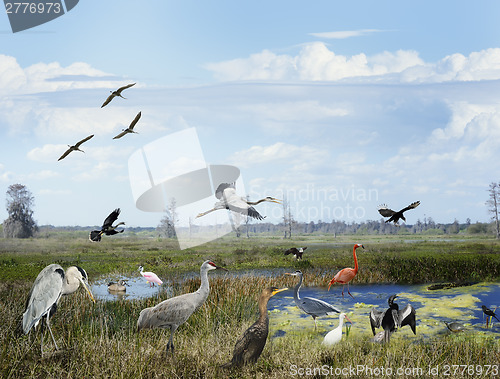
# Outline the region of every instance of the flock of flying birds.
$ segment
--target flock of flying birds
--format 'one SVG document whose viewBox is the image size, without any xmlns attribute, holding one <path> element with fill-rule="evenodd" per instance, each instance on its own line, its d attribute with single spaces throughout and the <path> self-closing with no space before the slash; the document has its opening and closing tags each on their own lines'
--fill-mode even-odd
<svg viewBox="0 0 500 379">
<path fill-rule="evenodd" d="M 92 134 L 79 141 L 74 145 L 68 145 L 69 148 L 62 154 L 58 160 L 59 161 L 63 159 L 68 156 L 71 152 L 76 151 L 85 152 L 79 148 L 81 145 L 94 137 L 94 134 Z M 110 91 L 111 93 L 104 102 L 101 107 L 102 108 L 108 104 L 116 97 L 126 98 L 121 95 L 122 91 L 131 87 L 137 83 L 132 83 L 119 88 L 114 91 Z M 135 133 L 134 128 L 137 123 L 141 117 L 141 112 L 139 112 L 131 123 L 126 129 L 122 129 L 122 132 L 112 138 L 114 139 L 118 139 L 124 136 L 129 133 Z"/>
</svg>

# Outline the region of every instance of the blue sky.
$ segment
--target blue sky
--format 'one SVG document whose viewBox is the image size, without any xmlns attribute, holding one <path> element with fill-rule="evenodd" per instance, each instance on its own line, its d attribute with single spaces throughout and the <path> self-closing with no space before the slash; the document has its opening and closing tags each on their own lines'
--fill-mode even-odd
<svg viewBox="0 0 500 379">
<path fill-rule="evenodd" d="M 500 5 L 497 1 L 382 2 L 284 1 L 235 3 L 231 1 L 103 1 L 85 0 L 61 18 L 32 29 L 12 34 L 6 13 L 0 19 L 0 201 L 11 183 L 24 183 L 35 195 L 35 217 L 39 224 L 68 225 L 98 225 L 113 208 L 122 207 L 122 218 L 129 226 L 156 226 L 162 214 L 137 211 L 131 191 L 127 161 L 133 152 L 156 139 L 190 127 L 196 128 L 206 162 L 235 165 L 241 169 L 246 191 L 251 197 L 287 195 L 296 218 L 301 221 L 341 219 L 349 222 L 380 219 L 376 207 L 383 202 L 396 209 L 420 199 L 421 204 L 409 217 L 409 224 L 428 216 L 439 222 L 489 220 L 485 204 L 488 184 L 500 177 L 500 27 L 497 21 Z M 82 147 L 86 154 L 75 152 L 59 163 L 57 159 L 67 146 L 90 134 L 96 135 Z M 103 109 L 99 107 L 111 90 L 135 81 L 137 85 Z M 143 116 L 135 128 L 139 133 L 112 140 L 140 111 Z M 281 218 L 281 208 L 275 205 L 258 206 L 274 223 Z M 2 205 L 0 219 L 8 217 Z"/>
</svg>

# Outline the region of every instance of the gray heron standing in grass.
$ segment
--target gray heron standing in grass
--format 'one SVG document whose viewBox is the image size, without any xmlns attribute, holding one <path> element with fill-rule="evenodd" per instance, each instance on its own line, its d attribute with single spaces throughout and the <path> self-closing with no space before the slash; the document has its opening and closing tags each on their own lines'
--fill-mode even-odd
<svg viewBox="0 0 500 379">
<path fill-rule="evenodd" d="M 208 271 L 219 269 L 227 271 L 226 269 L 218 266 L 209 259 L 202 264 L 200 269 L 201 285 L 196 292 L 181 295 L 165 300 L 153 307 L 146 308 L 141 311 L 137 323 L 137 330 L 152 328 L 169 328 L 171 334 L 167 346 L 167 353 L 170 348 L 174 353 L 173 336 L 178 327 L 184 323 L 195 311 L 201 307 L 206 300 L 209 294 L 210 288 L 209 289 Z"/>
<path fill-rule="evenodd" d="M 122 132 L 112 138 L 114 139 L 118 139 L 124 136 L 129 133 L 138 133 L 133 130 L 135 126 L 141 117 L 141 112 L 139 112 L 131 123 L 128 128 L 124 129 L 122 129 Z"/>
<path fill-rule="evenodd" d="M 202 217 L 211 212 L 222 209 L 227 209 L 239 214 L 245 215 L 262 221 L 265 217 L 260 214 L 252 205 L 257 205 L 263 202 L 271 202 L 280 204 L 281 200 L 269 196 L 254 202 L 249 201 L 244 197 L 239 196 L 236 192 L 235 185 L 234 183 L 223 183 L 218 186 L 215 195 L 219 201 L 215 203 L 214 208 L 211 209 L 205 212 L 199 213 L 196 218 Z"/>
<path fill-rule="evenodd" d="M 81 140 L 74 145 L 68 145 L 69 148 L 62 154 L 58 160 L 59 161 L 63 159 L 73 151 L 78 151 L 85 152 L 79 148 L 83 143 L 89 140 L 95 136 L 93 135 L 91 135 Z"/>
<path fill-rule="evenodd" d="M 236 343 L 234 348 L 233 355 L 231 362 L 224 365 L 222 367 L 227 368 L 233 366 L 237 366 L 256 362 L 260 356 L 265 346 L 269 330 L 269 320 L 267 306 L 269 299 L 276 294 L 288 289 L 288 288 L 279 289 L 275 287 L 270 287 L 263 290 L 258 302 L 258 306 L 260 315 L 257 321 L 247 329 Z"/>
<path fill-rule="evenodd" d="M 389 343 L 391 334 L 399 328 L 409 324 L 414 334 L 416 334 L 416 313 L 414 308 L 408 303 L 404 308 L 400 310 L 398 304 L 393 301 L 397 298 L 397 295 L 393 295 L 389 297 L 388 302 L 389 308 L 384 311 L 378 311 L 374 307 L 370 313 L 370 322 L 373 334 L 375 336 L 375 328 L 383 327 L 384 331 L 384 335 L 383 342 Z"/>
<path fill-rule="evenodd" d="M 122 91 L 131 87 L 135 85 L 137 83 L 132 83 L 119 88 L 118 89 L 114 91 L 110 91 L 111 93 L 107 98 L 103 104 L 102 104 L 101 108 L 105 106 L 111 102 L 116 96 L 126 99 L 121 94 Z"/>
<path fill-rule="evenodd" d="M 57 264 L 51 264 L 43 269 L 38 275 L 30 291 L 26 305 L 26 309 L 23 314 L 22 327 L 24 334 L 28 334 L 31 329 L 37 326 L 40 321 L 44 321 L 49 331 L 55 346 L 56 350 L 59 350 L 50 327 L 50 319 L 56 311 L 59 300 L 62 295 L 68 295 L 74 293 L 81 284 L 87 292 L 93 302 L 95 302 L 94 298 L 89 288 L 87 274 L 83 268 L 76 266 L 69 267 L 65 272 L 61 266 Z M 41 346 L 41 350 L 43 355 L 43 329 L 42 327 Z"/>
<path fill-rule="evenodd" d="M 95 230 L 91 231 L 89 235 L 89 239 L 93 242 L 97 242 L 101 241 L 102 234 L 108 235 L 112 235 L 120 233 L 123 233 L 124 229 L 116 230 L 119 225 L 125 225 L 125 222 L 120 222 L 114 226 L 112 225 L 118 218 L 121 211 L 119 207 L 109 214 L 102 224 L 101 230 Z"/>
<path fill-rule="evenodd" d="M 316 323 L 316 318 L 329 315 L 333 315 L 336 313 L 342 313 L 339 309 L 332 305 L 322 300 L 314 298 L 309 297 L 305 297 L 301 298 L 299 294 L 299 290 L 302 284 L 303 280 L 303 274 L 299 269 L 293 273 L 285 273 L 285 275 L 298 276 L 299 278 L 299 283 L 295 286 L 294 291 L 294 300 L 297 307 L 303 311 L 303 312 L 312 316 L 315 324 L 315 330 L 317 326 Z"/>
</svg>

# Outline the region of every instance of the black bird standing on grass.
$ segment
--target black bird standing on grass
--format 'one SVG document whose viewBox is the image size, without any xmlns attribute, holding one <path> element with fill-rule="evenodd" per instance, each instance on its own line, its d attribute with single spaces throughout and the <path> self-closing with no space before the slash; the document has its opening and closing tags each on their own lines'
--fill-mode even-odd
<svg viewBox="0 0 500 379">
<path fill-rule="evenodd" d="M 388 343 L 390 339 L 391 334 L 399 328 L 409 324 L 414 334 L 416 334 L 416 313 L 414 308 L 409 304 L 401 310 L 399 310 L 399 305 L 393 302 L 397 297 L 397 295 L 393 295 L 389 297 L 388 302 L 389 308 L 384 311 L 378 311 L 374 307 L 370 313 L 370 321 L 373 334 L 375 335 L 375 328 L 383 327 L 384 331 L 384 337 L 383 341 Z"/>
<path fill-rule="evenodd" d="M 95 230 L 91 231 L 89 235 L 89 239 L 94 242 L 98 242 L 102 240 L 101 239 L 102 234 L 108 235 L 112 235 L 120 233 L 123 233 L 124 230 L 115 230 L 120 225 L 125 225 L 124 221 L 119 223 L 114 226 L 112 225 L 117 219 L 120 213 L 120 207 L 111 212 L 109 215 L 104 221 L 103 226 L 102 224 L 101 230 Z"/>
<path fill-rule="evenodd" d="M 285 255 L 293 254 L 296 260 L 302 259 L 303 253 L 307 248 L 308 247 L 298 248 L 294 247 L 285 251 L 284 254 Z"/>
<path fill-rule="evenodd" d="M 493 317 L 498 321 L 500 322 L 500 321 L 497 317 L 495 313 L 495 312 L 488 308 L 484 305 L 482 305 L 482 309 L 485 315 L 486 313 L 487 317 L 486 322 L 486 327 L 488 327 L 488 321 L 489 317 Z"/>
<path fill-rule="evenodd" d="M 389 219 L 384 222 L 387 223 L 393 221 L 395 225 L 398 225 L 399 218 L 406 222 L 406 218 L 404 217 L 403 213 L 407 211 L 416 208 L 419 204 L 420 206 L 420 201 L 417 201 L 412 203 L 408 206 L 398 211 L 397 212 L 393 210 L 388 208 L 386 204 L 383 204 L 379 206 L 378 210 L 380 214 L 384 217 L 390 217 Z"/>
<path fill-rule="evenodd" d="M 251 326 L 247 329 L 236 343 L 231 362 L 222 366 L 224 369 L 232 366 L 238 366 L 250 363 L 255 363 L 260 356 L 265 346 L 267 339 L 269 328 L 269 320 L 267 306 L 269 299 L 276 294 L 289 288 L 285 288 L 279 289 L 275 287 L 269 287 L 262 291 L 258 304 L 260 315 L 258 320 Z"/>
</svg>

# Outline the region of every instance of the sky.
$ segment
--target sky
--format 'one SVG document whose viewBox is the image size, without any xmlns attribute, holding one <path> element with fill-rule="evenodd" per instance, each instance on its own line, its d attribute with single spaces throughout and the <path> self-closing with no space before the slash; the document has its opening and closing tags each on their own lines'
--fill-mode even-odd
<svg viewBox="0 0 500 379">
<path fill-rule="evenodd" d="M 376 209 L 381 203 L 397 210 L 419 199 L 421 205 L 406 216 L 409 224 L 430 217 L 438 223 L 490 221 L 486 204 L 488 184 L 500 179 L 500 27 L 497 20 L 500 9 L 499 1 L 377 1 L 211 1 L 207 2 L 152 0 L 145 2 L 122 0 L 84 0 L 62 17 L 28 30 L 12 33 L 6 13 L 0 15 L 0 220 L 6 219 L 5 196 L 9 184 L 24 183 L 35 197 L 34 216 L 39 225 L 73 226 L 99 225 L 112 210 L 120 207 L 127 226 L 156 226 L 164 214 L 137 210 L 128 163 L 134 152 L 172 133 L 195 128 L 205 163 L 238 166 L 246 195 L 253 199 L 269 196 L 287 199 L 295 219 L 306 222 L 341 220 L 352 222 L 381 219 Z M 276 204 L 260 204 L 257 209 L 271 222 L 280 222 L 284 210 Z M 104 108 L 100 108 L 110 91 L 129 83 L 138 83 L 122 93 L 127 99 L 116 98 Z M 94 137 L 81 146 L 85 153 L 73 152 L 60 162 L 57 158 L 71 145 L 93 133 Z M 140 110 L 142 114 L 134 133 L 113 141 L 113 137 L 128 126 Z"/>
</svg>

